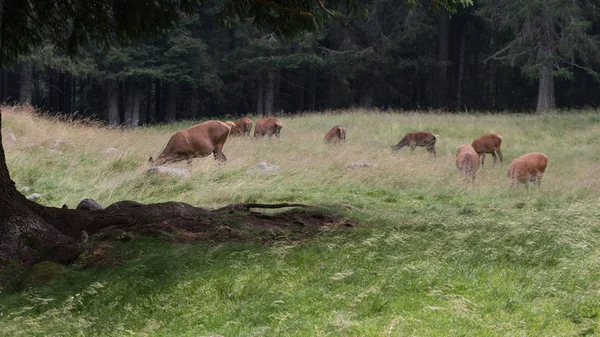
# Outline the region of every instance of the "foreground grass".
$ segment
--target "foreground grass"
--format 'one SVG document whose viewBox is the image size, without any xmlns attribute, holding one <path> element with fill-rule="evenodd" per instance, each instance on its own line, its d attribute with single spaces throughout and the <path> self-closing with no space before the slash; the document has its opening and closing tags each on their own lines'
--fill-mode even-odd
<svg viewBox="0 0 600 337">
<path fill-rule="evenodd" d="M 218 334 L 225 336 L 462 335 L 597 335 L 600 309 L 600 200 L 598 175 L 600 171 L 600 117 L 593 112 L 536 116 L 508 115 L 385 114 L 356 111 L 283 118 L 282 140 L 265 141 L 229 138 L 224 150 L 230 161 L 220 166 L 211 159 L 196 160 L 190 169 L 192 176 L 188 179 L 145 175 L 147 157 L 158 154 L 173 131 L 193 123 L 123 131 L 92 128 L 40 119 L 24 112 L 3 110 L 3 135 L 11 131 L 19 138 L 16 143 L 5 143 L 9 168 L 18 188 L 26 186 L 43 195 L 40 203 L 60 207 L 64 202 L 72 207 L 88 196 L 106 205 L 126 198 L 149 203 L 175 200 L 209 208 L 235 202 L 299 202 L 326 205 L 349 204 L 360 209 L 347 214 L 360 220 L 361 227 L 342 231 L 325 230 L 308 242 L 282 241 L 267 245 L 252 242 L 173 244 L 159 238 L 140 238 L 128 243 L 115 243 L 115 254 L 124 260 L 116 267 L 92 269 L 70 268 L 66 277 L 49 285 L 21 292 L 4 289 L 0 295 L 0 336 L 124 336 L 192 336 Z M 453 163 L 456 147 L 490 131 L 503 135 L 504 166 L 490 170 L 491 157 L 473 187 L 459 180 Z M 526 152 L 539 151 L 549 155 L 549 168 L 540 189 L 509 189 L 505 175 L 508 162 Z M 407 131 L 426 130 L 442 135 L 437 147 L 439 157 L 432 162 L 421 148 L 411 157 L 406 149 L 392 156 L 390 149 Z M 334 123 L 348 127 L 347 144 L 340 146 L 324 146 L 321 138 Z M 262 160 L 282 167 L 279 175 L 249 175 L 245 172 Z M 349 162 L 370 161 L 374 168 L 344 169 Z M 104 149 L 114 146 L 125 152 L 120 156 L 105 156 Z M 56 139 L 69 141 L 56 146 Z"/>
</svg>

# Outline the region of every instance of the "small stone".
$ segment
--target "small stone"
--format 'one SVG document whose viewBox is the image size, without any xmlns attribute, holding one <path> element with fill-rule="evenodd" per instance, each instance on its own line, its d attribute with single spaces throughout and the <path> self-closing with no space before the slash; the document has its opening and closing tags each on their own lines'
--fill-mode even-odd
<svg viewBox="0 0 600 337">
<path fill-rule="evenodd" d="M 153 166 L 147 170 L 147 174 L 154 174 L 158 173 L 182 177 L 188 177 L 191 175 L 190 174 L 186 169 L 173 167 L 159 166 Z"/>
<path fill-rule="evenodd" d="M 5 135 L 6 139 L 5 140 L 6 142 L 10 142 L 15 143 L 17 141 L 17 137 L 12 133 L 9 133 Z"/>
<path fill-rule="evenodd" d="M 26 199 L 31 200 L 29 201 L 34 201 L 39 199 L 43 196 L 41 194 L 37 193 L 33 193 L 31 194 L 27 196 L 26 195 Z"/>
<path fill-rule="evenodd" d="M 258 174 L 256 173 L 263 174 L 275 174 L 279 173 L 280 169 L 280 167 L 265 162 L 261 162 L 255 167 L 247 171 L 247 174 Z"/>
<path fill-rule="evenodd" d="M 49 152 L 54 153 L 58 155 L 62 155 L 63 152 L 58 150 L 52 149 L 50 149 Z"/>
<path fill-rule="evenodd" d="M 65 140 L 57 139 L 56 141 L 55 139 L 55 144 L 52 146 L 55 148 L 60 147 L 67 146 L 71 145 L 71 141 L 67 140 Z"/>
<path fill-rule="evenodd" d="M 26 186 L 25 186 L 20 189 L 22 192 L 26 192 L 30 191 L 30 187 Z"/>
<path fill-rule="evenodd" d="M 367 162 L 354 162 L 347 165 L 346 168 L 357 168 L 368 167 L 372 167 L 374 166 L 373 163 Z"/>
<path fill-rule="evenodd" d="M 107 148 L 104 152 L 105 155 L 112 156 L 119 156 L 124 154 L 123 151 L 119 150 L 119 149 L 111 147 L 112 148 Z"/>
<path fill-rule="evenodd" d="M 81 201 L 76 208 L 78 210 L 102 210 L 105 208 L 93 199 L 86 198 Z"/>
</svg>

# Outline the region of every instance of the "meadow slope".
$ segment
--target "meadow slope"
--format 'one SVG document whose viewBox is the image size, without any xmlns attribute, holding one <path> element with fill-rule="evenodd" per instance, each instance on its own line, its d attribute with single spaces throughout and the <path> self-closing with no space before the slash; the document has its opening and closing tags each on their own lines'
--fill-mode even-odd
<svg viewBox="0 0 600 337">
<path fill-rule="evenodd" d="M 148 157 L 158 155 L 174 131 L 198 123 L 193 121 L 131 130 L 108 129 L 38 117 L 23 109 L 3 108 L 3 140 L 11 175 L 20 190 L 25 186 L 42 195 L 40 204 L 73 207 L 83 198 L 92 198 L 104 205 L 126 199 L 142 202 L 180 201 L 203 207 L 217 207 L 236 202 L 294 202 L 321 205 L 359 220 L 359 227 L 342 231 L 324 230 L 312 240 L 282 240 L 267 244 L 248 242 L 175 244 L 156 237 L 141 237 L 127 243 L 114 243 L 114 253 L 122 262 L 112 267 L 83 269 L 73 265 L 65 278 L 42 287 L 16 292 L 9 287 L 0 292 L 0 336 L 120 336 L 127 335 L 156 336 L 302 336 L 577 335 L 598 335 L 600 307 L 600 116 L 594 111 L 539 115 L 509 114 L 481 114 L 389 113 L 352 110 L 280 118 L 283 124 L 280 140 L 229 138 L 223 150 L 229 160 L 223 166 L 210 158 L 196 159 L 191 167 L 184 163 L 173 165 L 191 170 L 189 179 L 145 174 Z M 504 164 L 491 170 L 492 159 L 489 155 L 473 186 L 460 180 L 453 160 L 458 146 L 490 131 L 503 135 Z M 509 188 L 506 176 L 509 161 L 533 150 L 543 152 L 550 158 L 541 188 Z M 422 130 L 439 134 L 436 160 L 430 158 L 424 148 L 390 152 L 406 132 Z M 323 145 L 323 135 L 336 123 L 348 128 L 345 145 Z M 261 161 L 282 167 L 277 175 L 246 174 Z M 345 168 L 350 162 L 371 162 L 374 167 L 354 169 Z M 119 148 L 124 154 L 113 156 L 103 154 L 108 147 Z M 15 133 L 16 143 L 6 139 L 7 133 Z M 350 204 L 359 210 L 340 208 L 340 204 Z"/>
</svg>

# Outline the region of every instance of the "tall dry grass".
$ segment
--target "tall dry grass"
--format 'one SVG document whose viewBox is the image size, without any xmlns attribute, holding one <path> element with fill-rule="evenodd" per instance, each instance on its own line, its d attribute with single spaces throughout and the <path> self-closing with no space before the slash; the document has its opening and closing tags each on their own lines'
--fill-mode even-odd
<svg viewBox="0 0 600 337">
<path fill-rule="evenodd" d="M 26 186 L 45 196 L 40 202 L 55 206 L 66 204 L 75 206 L 82 198 L 91 197 L 105 204 L 124 199 L 152 202 L 175 200 L 212 208 L 230 202 L 252 201 L 257 202 L 287 201 L 326 202 L 351 202 L 357 198 L 351 192 L 353 186 L 390 189 L 403 193 L 462 195 L 466 193 L 475 198 L 491 198 L 526 194 L 523 188 L 510 189 L 505 174 L 509 161 L 527 152 L 539 151 L 549 155 L 549 165 L 540 190 L 527 193 L 542 193 L 559 198 L 594 198 L 599 187 L 600 157 L 600 118 L 594 113 L 533 115 L 487 114 L 474 115 L 407 112 L 401 113 L 385 113 L 358 109 L 280 118 L 283 124 L 281 138 L 259 140 L 231 137 L 223 148 L 229 162 L 222 165 L 210 158 L 196 159 L 191 167 L 184 162 L 173 165 L 190 170 L 191 178 L 148 177 L 145 173 L 149 166 L 148 157 L 158 155 L 174 131 L 198 123 L 191 121 L 157 128 L 119 129 L 92 127 L 79 123 L 66 123 L 57 118 L 38 117 L 29 107 L 3 107 L 3 134 L 14 133 L 18 139 L 16 143 L 4 141 L 8 164 L 13 178 L 19 187 Z M 501 134 L 504 139 L 502 147 L 505 158 L 504 164 L 491 170 L 492 159 L 488 154 L 485 168 L 478 173 L 476 185 L 471 186 L 460 180 L 454 163 L 456 150 L 460 144 L 469 143 L 476 137 L 491 132 Z M 441 135 L 437 143 L 437 158 L 433 161 L 423 148 L 417 148 L 412 156 L 408 148 L 394 153 L 389 149 L 408 132 L 422 130 Z M 348 131 L 346 144 L 328 145 L 323 143 L 324 134 L 335 124 L 343 125 Z M 278 175 L 246 174 L 260 162 L 265 162 L 282 167 Z M 373 168 L 347 169 L 347 165 L 353 162 L 370 162 Z M 104 151 L 111 146 L 124 152 L 118 156 L 105 155 Z"/>
</svg>

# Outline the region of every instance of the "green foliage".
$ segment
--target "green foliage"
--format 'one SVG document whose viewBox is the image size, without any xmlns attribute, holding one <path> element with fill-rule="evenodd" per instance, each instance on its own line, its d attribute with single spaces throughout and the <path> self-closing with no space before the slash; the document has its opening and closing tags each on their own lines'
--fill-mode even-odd
<svg viewBox="0 0 600 337">
<path fill-rule="evenodd" d="M 596 73 L 590 66 L 597 65 L 600 60 L 600 51 L 596 34 L 592 29 L 593 24 L 597 19 L 593 11 L 594 4 L 584 1 L 549 1 L 537 0 L 533 1 L 489 0 L 483 0 L 477 11 L 494 29 L 500 31 L 505 30 L 509 32 L 511 37 L 505 45 L 500 47 L 490 58 L 521 66 L 527 74 L 533 77 L 538 77 L 537 67 L 548 60 L 556 66 L 555 74 L 562 78 L 573 78 L 569 69 L 578 68 L 583 68 L 590 73 Z"/>
</svg>

